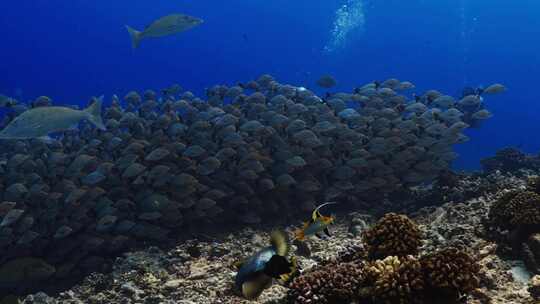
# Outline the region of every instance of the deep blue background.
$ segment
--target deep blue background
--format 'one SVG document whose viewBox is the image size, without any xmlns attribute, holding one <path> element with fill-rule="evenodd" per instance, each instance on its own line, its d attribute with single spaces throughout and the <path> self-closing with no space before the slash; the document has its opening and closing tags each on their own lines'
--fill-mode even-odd
<svg viewBox="0 0 540 304">
<path fill-rule="evenodd" d="M 538 115 L 540 110 L 537 94 L 539 82 L 540 42 L 539 1 L 474 0 L 395 0 L 365 1 L 365 30 L 352 33 L 347 46 L 339 52 L 325 53 L 323 49 L 330 37 L 336 10 L 347 1 L 279 0 L 192 0 L 188 1 L 142 0 L 87 1 L 83 0 L 22 0 L 0 2 L 0 93 L 11 95 L 20 87 L 26 100 L 45 94 L 59 103 L 85 104 L 91 95 L 123 95 L 129 90 L 158 89 L 175 82 L 201 95 L 205 87 L 215 84 L 249 80 L 263 73 L 271 73 L 280 81 L 311 87 L 320 74 L 331 73 L 339 80 L 338 89 L 350 91 L 353 86 L 377 79 L 393 77 L 414 82 L 420 92 L 432 88 L 457 96 L 464 84 L 483 85 L 499 82 L 510 88 L 507 93 L 487 99 L 488 107 L 496 115 L 480 129 L 469 131 L 472 141 L 457 148 L 462 157 L 455 163 L 458 168 L 478 168 L 479 158 L 493 154 L 498 148 L 517 144 L 530 153 L 540 150 Z M 139 49 L 133 51 L 124 24 L 140 29 L 155 19 L 174 12 L 180 12 L 204 18 L 205 24 L 182 34 L 160 39 L 143 41 Z"/>
</svg>

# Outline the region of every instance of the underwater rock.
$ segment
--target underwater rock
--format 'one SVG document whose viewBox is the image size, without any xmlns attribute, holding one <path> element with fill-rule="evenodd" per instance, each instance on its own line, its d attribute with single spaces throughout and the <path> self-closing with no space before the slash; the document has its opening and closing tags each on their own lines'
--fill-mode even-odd
<svg viewBox="0 0 540 304">
<path fill-rule="evenodd" d="M 372 227 L 368 230 L 364 232 L 364 241 L 369 252 L 370 258 L 384 258 L 388 256 L 400 256 L 413 255 L 417 253 L 421 243 L 422 234 L 416 223 L 415 223 L 406 216 L 393 213 L 388 213 L 383 217 Z"/>
</svg>

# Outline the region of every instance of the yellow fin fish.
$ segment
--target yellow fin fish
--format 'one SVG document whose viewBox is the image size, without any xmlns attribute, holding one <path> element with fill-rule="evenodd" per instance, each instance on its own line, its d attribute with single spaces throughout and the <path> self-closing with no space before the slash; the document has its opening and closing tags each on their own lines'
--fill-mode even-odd
<svg viewBox="0 0 540 304">
<path fill-rule="evenodd" d="M 288 237 L 284 231 L 277 230 L 271 233 L 270 242 L 270 246 L 263 248 L 253 255 L 234 264 L 238 270 L 235 279 L 235 290 L 246 299 L 255 299 L 266 289 L 270 287 L 274 279 L 278 280 L 281 283 L 286 283 L 293 275 L 297 273 L 297 266 L 296 259 L 292 258 L 290 262 L 286 257 L 289 252 L 290 248 Z"/>
<path fill-rule="evenodd" d="M 319 210 L 324 206 L 332 204 L 336 204 L 336 202 L 326 202 L 315 208 L 313 212 L 310 220 L 304 223 L 302 228 L 298 229 L 295 233 L 295 239 L 302 241 L 307 237 L 314 235 L 320 238 L 323 238 L 319 233 L 324 232 L 327 236 L 331 236 L 328 229 L 329 225 L 335 222 L 335 216 L 325 216 L 321 214 Z"/>
</svg>

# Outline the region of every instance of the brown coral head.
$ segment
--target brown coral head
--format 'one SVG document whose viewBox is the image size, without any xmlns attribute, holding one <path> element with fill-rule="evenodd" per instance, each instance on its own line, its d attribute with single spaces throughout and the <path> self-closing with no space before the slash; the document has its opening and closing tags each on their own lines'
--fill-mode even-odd
<svg viewBox="0 0 540 304">
<path fill-rule="evenodd" d="M 476 260 L 464 250 L 450 247 L 434 253 L 421 257 L 420 261 L 424 272 L 426 282 L 433 293 L 442 292 L 446 294 L 452 294 L 457 298 L 461 294 L 469 293 L 479 286 L 479 280 L 478 275 L 480 267 Z"/>
<path fill-rule="evenodd" d="M 289 303 L 300 304 L 313 304 L 317 303 L 326 304 L 347 304 L 357 298 L 357 290 L 364 285 L 366 276 L 364 270 L 364 264 L 360 263 L 330 263 L 315 269 L 294 279 L 291 283 L 287 298 Z"/>
<path fill-rule="evenodd" d="M 410 255 L 405 257 L 389 256 L 382 260 L 377 260 L 370 263 L 367 269 L 368 276 L 368 280 L 372 286 L 371 295 L 375 303 L 414 303 L 421 301 L 422 295 L 425 285 L 421 264 L 417 258 Z"/>
<path fill-rule="evenodd" d="M 540 226 L 540 195 L 535 192 L 526 190 L 513 190 L 515 191 L 508 192 L 501 196 L 491 207 L 488 215 L 490 224 L 505 229 L 511 229 L 528 227 L 533 226 Z"/>
<path fill-rule="evenodd" d="M 373 259 L 384 258 L 388 256 L 399 256 L 414 255 L 418 253 L 418 248 L 420 247 L 422 234 L 416 223 L 410 219 L 405 215 L 401 215 L 394 213 L 389 213 L 384 216 L 370 229 L 365 232 L 363 236 L 368 252 L 369 258 Z"/>
</svg>

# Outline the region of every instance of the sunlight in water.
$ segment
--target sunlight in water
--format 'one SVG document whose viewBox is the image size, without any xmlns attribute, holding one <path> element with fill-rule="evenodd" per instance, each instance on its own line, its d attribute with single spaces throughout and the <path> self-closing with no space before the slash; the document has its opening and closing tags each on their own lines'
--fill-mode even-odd
<svg viewBox="0 0 540 304">
<path fill-rule="evenodd" d="M 342 5 L 336 12 L 330 40 L 324 48 L 326 52 L 332 52 L 341 49 L 346 45 L 348 38 L 353 31 L 363 32 L 365 22 L 364 5 L 362 0 L 348 0 L 346 4 Z"/>
</svg>

